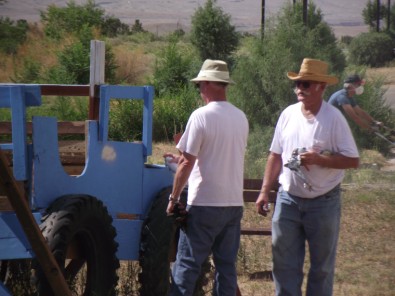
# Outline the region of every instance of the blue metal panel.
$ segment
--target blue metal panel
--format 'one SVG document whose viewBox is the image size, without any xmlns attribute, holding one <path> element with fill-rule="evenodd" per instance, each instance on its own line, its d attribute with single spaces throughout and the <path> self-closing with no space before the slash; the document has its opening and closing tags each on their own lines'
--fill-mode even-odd
<svg viewBox="0 0 395 296">
<path fill-rule="evenodd" d="M 137 87 L 135 86 L 117 86 L 103 85 L 100 89 L 100 101 L 99 124 L 99 140 L 104 142 L 108 140 L 108 127 L 109 119 L 110 99 L 140 99 L 144 100 L 143 121 L 143 141 L 144 163 L 147 159 L 145 158 L 152 153 L 152 130 L 153 98 L 154 90 L 152 86 Z"/>
<path fill-rule="evenodd" d="M 19 181 L 23 180 L 27 180 L 28 175 L 27 166 L 27 146 L 26 123 L 26 111 L 25 100 L 24 96 L 23 87 L 11 87 L 10 89 L 12 118 L 12 131 L 13 152 L 13 171 L 15 179 Z"/>
<path fill-rule="evenodd" d="M 28 169 L 29 165 L 28 162 L 26 142 L 26 106 L 37 106 L 41 104 L 41 93 L 39 85 L 0 85 L 0 107 L 4 107 L 11 108 L 12 124 L 12 144 L 5 144 L 1 145 L 1 149 L 13 150 L 13 172 L 16 180 L 21 181 L 29 179 L 29 175 L 30 171 Z"/>
<path fill-rule="evenodd" d="M 12 143 L 9 143 L 5 144 L 0 144 L 0 148 L 3 150 L 11 150 L 13 149 L 13 145 Z"/>
<path fill-rule="evenodd" d="M 58 197 L 71 194 L 87 194 L 102 200 L 114 218 L 117 213 L 140 214 L 142 210 L 142 202 L 143 155 L 141 143 L 128 143 L 108 141 L 104 142 L 98 142 L 98 129 L 96 121 L 88 121 L 87 156 L 86 167 L 80 176 L 70 176 L 64 171 L 59 158 L 57 138 L 57 123 L 55 118 L 33 117 L 33 139 L 34 147 L 33 172 L 34 178 L 33 195 L 34 205 L 40 208 L 46 208 Z"/>
<path fill-rule="evenodd" d="M 17 218 L 15 213 L 12 212 L 0 213 L 0 260 L 11 259 L 17 259 L 32 258 L 34 254 L 19 222 Z M 38 225 L 40 222 L 41 214 L 37 213 L 33 213 L 35 219 Z"/>
<path fill-rule="evenodd" d="M 0 295 L 2 296 L 6 296 L 8 295 L 12 296 L 12 295 L 4 285 L 4 284 L 0 282 Z"/>
<path fill-rule="evenodd" d="M 41 90 L 39 85 L 34 85 L 14 84 L 0 84 L 0 108 L 10 108 L 11 106 L 11 99 L 12 97 L 10 93 L 12 89 L 19 88 L 23 89 L 24 96 L 25 100 L 25 105 L 28 106 L 40 106 L 42 102 L 41 97 Z"/>
<path fill-rule="evenodd" d="M 142 218 L 144 219 L 148 213 L 150 206 L 152 202 L 162 189 L 172 186 L 173 180 L 173 174 L 170 169 L 164 166 L 156 165 L 147 165 L 144 170 L 143 189 L 144 187 L 143 200 L 143 213 L 144 213 Z"/>
<path fill-rule="evenodd" d="M 139 248 L 140 234 L 143 222 L 142 220 L 126 220 L 114 219 L 113 225 L 116 229 L 117 233 L 116 240 L 119 245 L 117 256 L 119 260 L 138 260 L 139 256 Z"/>
<path fill-rule="evenodd" d="M 143 115 L 144 119 L 143 124 L 143 142 L 145 150 L 144 153 L 145 158 L 144 161 L 145 163 L 147 160 L 147 156 L 151 155 L 152 153 L 152 138 L 153 116 L 153 99 L 154 91 L 153 87 L 145 87 L 145 91 L 144 108 Z"/>
</svg>

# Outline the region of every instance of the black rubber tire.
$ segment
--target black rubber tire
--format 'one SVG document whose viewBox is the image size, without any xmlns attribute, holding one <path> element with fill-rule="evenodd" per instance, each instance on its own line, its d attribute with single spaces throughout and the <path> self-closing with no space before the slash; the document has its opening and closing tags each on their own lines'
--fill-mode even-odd
<svg viewBox="0 0 395 296">
<path fill-rule="evenodd" d="M 167 188 L 162 190 L 152 204 L 147 218 L 142 227 L 140 247 L 140 254 L 139 261 L 141 269 L 139 276 L 140 289 L 139 290 L 140 296 L 152 296 L 167 295 L 169 290 L 170 282 L 170 252 L 176 232 L 176 227 L 172 220 L 166 214 L 166 210 L 168 203 L 168 197 L 171 192 L 171 188 Z"/>
<path fill-rule="evenodd" d="M 172 190 L 171 188 L 166 188 L 159 193 L 152 205 L 147 218 L 143 225 L 140 247 L 140 256 L 139 261 L 141 268 L 141 272 L 139 276 L 140 287 L 139 291 L 141 296 L 161 296 L 168 295 L 171 279 L 170 265 L 173 260 L 175 250 L 178 240 L 180 230 L 171 218 L 166 215 L 166 210 L 168 203 L 168 198 Z M 205 295 L 204 287 L 209 282 L 207 273 L 212 271 L 210 260 L 207 260 L 202 267 L 202 273 L 199 278 L 196 285 L 194 295 Z M 181 196 L 181 202 L 186 203 L 187 192 L 185 190 Z"/>
<path fill-rule="evenodd" d="M 42 219 L 40 228 L 65 277 L 71 290 L 74 295 L 114 296 L 118 278 L 116 271 L 119 267 L 119 261 L 116 255 L 118 245 L 115 241 L 116 232 L 112 224 L 112 219 L 102 202 L 91 196 L 66 196 L 58 199 L 50 206 Z M 42 271 L 38 267 L 37 274 L 37 289 L 39 295 L 54 295 L 51 288 Z"/>
</svg>

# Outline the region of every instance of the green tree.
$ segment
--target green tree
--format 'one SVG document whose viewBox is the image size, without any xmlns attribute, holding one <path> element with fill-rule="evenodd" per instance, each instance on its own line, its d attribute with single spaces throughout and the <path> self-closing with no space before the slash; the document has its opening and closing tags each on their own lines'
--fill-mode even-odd
<svg viewBox="0 0 395 296">
<path fill-rule="evenodd" d="M 139 19 L 137 19 L 134 24 L 131 29 L 131 33 L 133 34 L 134 33 L 139 33 L 146 32 L 143 28 L 143 26 Z"/>
<path fill-rule="evenodd" d="M 198 49 L 201 59 L 204 60 L 208 58 L 215 59 L 228 60 L 232 52 L 236 51 L 239 41 L 239 35 L 236 31 L 235 28 L 231 23 L 231 17 L 223 12 L 220 7 L 215 6 L 217 0 L 208 0 L 203 7 L 199 7 L 192 17 L 191 40 L 192 44 Z"/>
<path fill-rule="evenodd" d="M 370 0 L 366 3 L 366 7 L 363 9 L 362 14 L 365 24 L 368 25 L 371 31 L 376 31 L 377 25 L 377 16 L 379 12 L 379 21 L 381 21 L 385 18 L 386 18 L 387 13 L 387 9 L 386 5 L 382 4 L 380 4 L 380 10 L 378 13 L 376 1 L 372 1 Z"/>
<path fill-rule="evenodd" d="M 176 41 L 170 41 L 166 48 L 160 52 L 155 64 L 152 84 L 154 85 L 156 94 L 160 96 L 166 93 L 174 93 L 186 86 L 192 76 L 198 69 L 196 65 L 197 63 L 193 57 L 192 50 L 185 45 Z"/>
<path fill-rule="evenodd" d="M 377 67 L 384 66 L 385 64 L 393 59 L 393 48 L 395 47 L 395 43 L 394 39 L 387 34 L 383 33 L 372 32 L 370 33 L 363 33 L 355 37 L 351 42 L 349 48 L 349 58 L 351 63 L 358 65 L 364 65 L 373 67 Z"/>
<path fill-rule="evenodd" d="M 104 11 L 96 6 L 93 0 L 88 0 L 86 4 L 82 6 L 76 5 L 75 1 L 68 2 L 66 7 L 62 8 L 54 5 L 49 5 L 46 12 L 40 11 L 41 21 L 44 25 L 44 31 L 47 36 L 55 39 L 59 39 L 66 33 L 77 33 L 86 26 L 100 28 L 103 21 Z"/>
<path fill-rule="evenodd" d="M 249 37 L 244 40 L 245 44 L 236 58 L 236 64 L 232 75 L 238 86 L 230 88 L 229 99 L 246 112 L 251 126 L 275 126 L 279 113 L 295 99 L 292 88 L 292 83 L 286 77 L 287 70 L 298 72 L 302 60 L 307 57 L 320 59 L 326 61 L 330 66 L 330 73 L 339 74 L 345 69 L 345 58 L 341 51 L 336 45 L 336 38 L 327 24 L 323 22 L 321 12 L 317 10 L 313 3 L 309 3 L 308 16 L 308 26 L 303 25 L 302 14 L 302 4 L 297 2 L 294 6 L 288 4 L 282 8 L 277 18 L 268 24 L 263 40 L 259 37 Z"/>
<path fill-rule="evenodd" d="M 77 5 L 73 0 L 67 3 L 66 7 L 58 7 L 54 5 L 48 6 L 47 11 L 40 11 L 41 20 L 44 25 L 44 31 L 47 36 L 54 39 L 59 39 L 63 37 L 65 33 L 74 34 L 78 34 L 85 27 L 100 29 L 103 35 L 111 37 L 114 37 L 119 34 L 127 34 L 130 32 L 127 24 L 122 23 L 119 19 L 112 16 L 106 16 L 105 11 L 96 5 L 93 0 L 88 0 L 85 5 Z"/>
<path fill-rule="evenodd" d="M 395 34 L 395 4 L 393 4 L 390 8 L 390 12 L 389 16 L 388 13 L 386 14 L 385 19 L 388 23 L 388 17 L 390 18 L 389 23 L 389 29 L 393 37 Z"/>
<path fill-rule="evenodd" d="M 18 20 L 16 23 L 6 16 L 6 18 L 0 17 L 0 50 L 7 54 L 11 54 L 16 53 L 18 46 L 26 40 L 26 36 L 28 28 L 28 24 L 27 24 L 26 20 Z"/>
<path fill-rule="evenodd" d="M 85 25 L 80 30 L 77 41 L 76 40 L 57 53 L 58 61 L 60 63 L 49 69 L 42 79 L 48 83 L 88 84 L 90 77 L 90 42 L 93 38 L 92 29 Z M 114 82 L 115 76 L 115 71 L 117 67 L 115 63 L 115 58 L 110 45 L 106 43 L 105 60 L 105 74 L 106 82 L 110 83 Z"/>
<path fill-rule="evenodd" d="M 128 25 L 123 23 L 117 18 L 110 16 L 106 16 L 103 21 L 101 25 L 101 33 L 106 36 L 110 37 L 114 37 L 118 35 L 126 35 L 130 33 L 130 30 Z"/>
</svg>

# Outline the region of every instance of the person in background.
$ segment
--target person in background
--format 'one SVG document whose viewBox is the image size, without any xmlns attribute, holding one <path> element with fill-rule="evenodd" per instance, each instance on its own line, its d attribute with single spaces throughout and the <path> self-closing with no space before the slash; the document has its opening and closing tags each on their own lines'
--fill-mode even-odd
<svg viewBox="0 0 395 296">
<path fill-rule="evenodd" d="M 328 64 L 320 60 L 305 58 L 298 73 L 288 72 L 287 77 L 294 82 L 294 89 L 298 102 L 289 106 L 281 113 L 276 126 L 264 174 L 262 187 L 256 202 L 257 212 L 262 215 L 267 214 L 269 193 L 274 183 L 278 181 L 280 185 L 272 221 L 272 238 L 273 276 L 277 296 L 294 295 L 302 295 L 303 270 L 306 242 L 308 243 L 310 258 L 310 268 L 307 281 L 306 296 L 327 296 L 332 295 L 337 244 L 339 235 L 341 207 L 340 184 L 344 176 L 344 169 L 357 168 L 359 164 L 359 154 L 349 126 L 341 112 L 323 100 L 323 96 L 326 86 L 337 83 L 338 79 L 327 74 Z"/>
<path fill-rule="evenodd" d="M 179 202 L 180 194 L 188 181 L 187 214 L 187 223 L 180 235 L 176 260 L 172 269 L 173 278 L 170 295 L 193 295 L 196 281 L 200 273 L 202 264 L 212 252 L 215 268 L 215 280 L 214 295 L 236 295 L 237 285 L 236 263 L 240 240 L 241 219 L 243 214 L 243 186 L 244 158 L 247 142 L 249 128 L 247 118 L 243 112 L 227 101 L 226 90 L 229 84 L 234 83 L 230 78 L 227 65 L 224 61 L 207 59 L 203 64 L 198 76 L 191 80 L 198 88 L 205 106 L 198 108 L 191 114 L 185 130 L 176 146 L 182 155 L 165 154 L 166 157 L 173 157 L 178 163 L 172 191 L 166 213 L 171 216 Z"/>
<path fill-rule="evenodd" d="M 344 88 L 332 94 L 327 102 L 341 110 L 343 114 L 347 117 L 351 119 L 360 127 L 364 129 L 372 131 L 375 126 L 381 126 L 382 122 L 377 121 L 357 104 L 355 97 L 355 95 L 359 95 L 363 94 L 365 81 L 361 79 L 359 75 L 355 74 L 350 76 L 345 79 L 344 84 Z"/>
</svg>

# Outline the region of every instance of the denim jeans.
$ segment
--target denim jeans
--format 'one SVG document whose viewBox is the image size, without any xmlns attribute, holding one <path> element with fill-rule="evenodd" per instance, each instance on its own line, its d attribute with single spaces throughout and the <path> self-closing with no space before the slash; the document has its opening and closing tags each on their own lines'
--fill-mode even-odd
<svg viewBox="0 0 395 296">
<path fill-rule="evenodd" d="M 339 233 L 341 210 L 340 187 L 339 185 L 326 194 L 310 199 L 293 196 L 280 189 L 277 200 L 272 222 L 272 242 L 273 264 L 273 274 L 277 296 L 297 296 L 302 295 L 301 288 L 303 280 L 303 267 L 305 256 L 305 243 L 308 242 L 310 257 L 310 269 L 308 275 L 306 296 L 326 296 L 332 295 L 337 244 Z"/>
<path fill-rule="evenodd" d="M 243 207 L 214 207 L 192 206 L 188 208 L 188 215 L 186 231 L 181 231 L 179 241 L 176 261 L 173 266 L 172 273 L 172 283 L 170 295 L 174 296 L 182 295 L 186 296 L 193 295 L 196 281 L 200 273 L 201 265 L 212 252 L 216 271 L 215 276 L 215 280 L 214 295 L 227 296 L 232 296 L 236 295 L 237 283 L 236 262 L 240 241 L 240 223 L 243 213 Z"/>
</svg>

